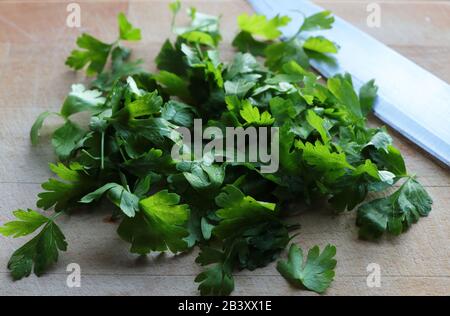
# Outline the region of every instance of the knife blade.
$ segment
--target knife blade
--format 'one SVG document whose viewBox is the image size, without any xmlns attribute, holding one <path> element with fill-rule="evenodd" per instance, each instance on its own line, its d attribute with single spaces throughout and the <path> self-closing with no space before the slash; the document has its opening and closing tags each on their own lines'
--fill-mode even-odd
<svg viewBox="0 0 450 316">
<path fill-rule="evenodd" d="M 336 56 L 337 64 L 314 60 L 310 63 L 319 73 L 328 78 L 340 73 L 351 73 L 355 88 L 359 89 L 365 82 L 374 79 L 379 88 L 374 110 L 376 116 L 445 164 L 450 167 L 450 86 L 445 82 L 349 23 L 336 16 L 332 30 L 318 32 L 339 45 L 340 49 Z M 266 15 L 270 19 L 278 14 L 290 16 L 292 20 L 290 24 L 282 29 L 283 37 L 293 36 L 300 26 L 304 18 L 302 14 L 307 16 L 325 10 L 321 7 L 307 0 L 248 0 L 257 13 Z"/>
</svg>

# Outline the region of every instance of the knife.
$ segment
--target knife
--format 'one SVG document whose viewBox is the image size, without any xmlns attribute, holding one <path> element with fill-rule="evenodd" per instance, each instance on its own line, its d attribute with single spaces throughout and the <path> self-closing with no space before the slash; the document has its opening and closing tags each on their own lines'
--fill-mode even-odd
<svg viewBox="0 0 450 316">
<path fill-rule="evenodd" d="M 334 64 L 313 60 L 310 64 L 325 77 L 331 77 L 337 74 L 347 72 L 351 74 L 355 88 L 359 89 L 365 82 L 374 79 L 379 88 L 374 110 L 376 116 L 445 164 L 450 167 L 450 86 L 445 82 L 362 31 L 340 18 L 335 16 L 335 22 L 332 29 L 319 32 L 339 45 L 341 50 L 335 56 L 338 63 Z M 309 1 L 301 0 L 248 0 L 257 13 L 265 15 L 269 18 L 279 15 L 286 15 L 292 18 L 292 22 L 281 30 L 285 37 L 293 36 L 302 23 L 304 15 L 308 16 L 324 10 L 319 6 Z"/>
</svg>

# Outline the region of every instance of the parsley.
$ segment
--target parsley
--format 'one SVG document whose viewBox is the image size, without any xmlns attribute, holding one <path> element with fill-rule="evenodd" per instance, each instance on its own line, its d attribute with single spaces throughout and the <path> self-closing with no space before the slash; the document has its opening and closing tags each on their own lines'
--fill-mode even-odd
<svg viewBox="0 0 450 316">
<path fill-rule="evenodd" d="M 291 19 L 286 16 L 276 16 L 269 20 L 264 16 L 258 15 L 254 15 L 250 16 L 246 14 L 238 16 L 238 23 L 239 27 L 242 31 L 250 33 L 257 36 L 260 36 L 267 40 L 277 39 L 281 34 L 279 27 L 285 26 L 289 23 Z"/>
<path fill-rule="evenodd" d="M 180 199 L 178 195 L 164 190 L 144 199 L 139 202 L 140 211 L 137 216 L 130 218 L 124 218 L 118 229 L 118 234 L 126 241 L 132 243 L 130 252 L 141 254 L 146 254 L 152 251 L 164 251 L 168 249 L 175 253 L 186 250 L 187 248 L 187 242 L 183 239 L 188 236 L 188 232 L 183 226 L 187 221 L 189 214 L 189 210 L 187 205 L 178 205 Z"/>
<path fill-rule="evenodd" d="M 201 273 L 195 278 L 195 282 L 200 283 L 199 288 L 201 295 L 229 295 L 234 289 L 234 280 L 232 274 L 232 270 L 229 261 L 229 257 L 227 258 L 226 254 L 213 248 L 207 247 L 203 247 L 196 261 L 196 262 L 202 265 L 209 265 L 216 262 L 217 264 Z"/>
<path fill-rule="evenodd" d="M 87 67 L 86 73 L 91 76 L 102 73 L 110 55 L 118 45 L 118 40 L 137 41 L 141 39 L 141 33 L 139 29 L 133 27 L 131 23 L 128 21 L 123 13 L 119 13 L 118 17 L 119 31 L 119 36 L 117 41 L 111 44 L 105 43 L 88 34 L 84 33 L 77 39 L 77 46 L 83 50 L 73 50 L 66 61 L 66 65 L 76 70 L 83 69 L 86 65 Z"/>
<path fill-rule="evenodd" d="M 412 224 L 417 222 L 420 217 L 427 216 L 431 210 L 432 201 L 429 195 L 415 179 L 409 177 L 399 189 L 390 196 L 374 200 L 361 206 L 357 212 L 357 225 L 360 227 L 359 234 L 362 238 L 371 239 L 380 237 L 384 232 L 388 232 L 394 235 L 398 235 L 406 231 Z"/>
<path fill-rule="evenodd" d="M 14 252 L 9 261 L 8 266 L 14 279 L 17 280 L 30 275 L 32 271 L 39 276 L 43 274 L 48 268 L 58 260 L 59 251 L 66 251 L 67 245 L 65 237 L 59 228 L 54 222 L 54 218 L 48 218 L 33 210 L 29 209 L 27 211 L 21 210 L 17 210 L 13 212 L 14 216 L 19 220 L 9 222 L 0 228 L 0 234 L 7 236 L 20 237 L 30 235 L 38 229 L 43 226 L 42 230 L 33 238 L 20 248 Z"/>
<path fill-rule="evenodd" d="M 297 245 L 292 244 L 289 251 L 289 256 L 287 261 L 278 261 L 277 268 L 281 275 L 296 286 L 303 286 L 310 290 L 320 293 L 324 292 L 328 288 L 334 277 L 334 269 L 336 265 L 336 260 L 333 258 L 336 253 L 336 247 L 331 245 L 327 245 L 321 254 L 318 245 L 309 250 L 305 263 L 303 252 Z"/>
<path fill-rule="evenodd" d="M 355 92 L 350 74 L 335 75 L 324 84 L 309 66 L 312 59 L 330 60 L 340 47 L 326 38 L 326 30 L 332 27 L 334 19 L 328 10 L 304 19 L 295 36 L 280 41 L 281 28 L 290 22 L 289 17 L 279 16 L 269 19 L 263 16 L 242 14 L 238 19 L 239 32 L 231 43 L 237 50 L 228 63 L 220 57 L 220 18 L 188 9 L 189 23 L 182 27 L 176 25 L 176 16 L 181 10 L 180 2 L 176 1 L 169 5 L 173 15 L 171 27 L 176 36 L 174 41 L 166 40 L 155 60 L 158 71 L 151 73 L 143 69 L 141 60 L 133 60 L 131 50 L 123 45 L 123 41 L 139 41 L 143 35 L 122 13 L 118 15 L 118 37 L 113 43 L 106 43 L 88 34 L 82 34 L 77 40 L 77 47 L 65 63 L 74 70 L 85 69 L 87 75 L 96 77 L 89 82 L 73 85 L 59 112 L 45 112 L 38 116 L 30 132 L 31 143 L 36 144 L 45 119 L 55 115 L 62 123 L 52 132 L 51 143 L 59 161 L 49 165 L 55 176 L 42 184 L 43 192 L 38 194 L 37 207 L 57 212 L 48 218 L 33 210 L 12 212 L 17 219 L 0 226 L 0 234 L 16 238 L 29 235 L 41 229 L 29 242 L 14 252 L 8 265 L 15 280 L 34 273 L 40 275 L 56 262 L 60 252 L 67 249 L 65 237 L 54 221 L 58 215 L 70 214 L 81 207 L 95 210 L 101 202 L 109 204 L 112 216 L 120 222 L 117 232 L 122 239 L 130 244 L 130 252 L 140 255 L 156 252 L 186 252 L 198 245 L 201 251 L 195 261 L 206 268 L 195 279 L 201 295 L 229 295 L 234 289 L 234 270 L 255 270 L 276 261 L 295 235 L 291 232 L 299 226 L 286 223 L 291 204 L 300 201 L 309 204 L 326 199 L 337 212 L 356 210 L 360 238 L 375 239 L 386 233 L 397 235 L 404 232 L 422 217 L 430 214 L 432 199 L 416 179 L 408 174 L 403 157 L 385 128 L 368 128 L 366 120 L 376 101 L 377 87 L 372 79 Z M 224 153 L 211 149 L 195 160 L 174 160 L 171 154 L 172 146 L 181 142 L 180 128 L 193 129 L 195 119 L 201 119 L 204 127 L 222 131 L 227 127 L 263 127 L 277 127 L 279 132 L 279 170 L 270 174 L 259 172 L 260 162 L 235 163 L 213 160 Z M 277 270 L 293 285 L 320 293 L 326 291 L 334 277 L 336 248 L 328 244 L 321 252 L 317 245 L 311 248 L 305 259 L 301 249 L 292 243 L 287 260 L 278 261 Z M 391 195 L 384 194 L 399 181 L 404 183 Z M 364 202 L 374 192 L 385 197 Z M 193 154 L 184 147 L 181 155 L 188 157 Z M 310 30 L 324 33 L 311 36 Z"/>
</svg>

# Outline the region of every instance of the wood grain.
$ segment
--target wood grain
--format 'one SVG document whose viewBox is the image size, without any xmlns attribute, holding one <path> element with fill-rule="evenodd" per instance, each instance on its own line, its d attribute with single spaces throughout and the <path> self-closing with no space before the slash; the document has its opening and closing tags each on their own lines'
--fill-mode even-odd
<svg viewBox="0 0 450 316">
<path fill-rule="evenodd" d="M 70 288 L 66 286 L 66 274 L 54 274 L 39 278 L 33 276 L 25 282 L 10 283 L 8 275 L 0 273 L 0 281 L 5 293 L 17 295 L 30 295 L 30 289 L 34 289 L 31 294 L 56 296 L 67 295 L 92 296 L 105 295 L 117 296 L 122 295 L 175 295 L 179 296 L 190 295 L 197 295 L 198 292 L 193 282 L 194 276 L 124 275 L 107 275 L 97 274 L 91 275 L 83 274 L 80 288 Z M 382 288 L 367 288 L 366 277 L 347 277 L 337 276 L 332 287 L 328 290 L 327 295 L 365 295 L 369 296 L 390 295 L 441 295 L 447 291 L 450 286 L 450 279 L 441 277 L 436 278 L 430 277 L 385 277 L 382 281 Z M 253 296 L 282 295 L 296 296 L 301 295 L 317 295 L 311 292 L 295 290 L 279 276 L 242 276 L 238 273 L 235 277 L 235 284 L 236 288 L 232 295 Z"/>
<path fill-rule="evenodd" d="M 69 71 L 64 65 L 64 60 L 73 47 L 75 39 L 81 32 L 86 31 L 106 40 L 114 38 L 116 31 L 115 14 L 124 10 L 133 22 L 143 30 L 143 42 L 135 45 L 135 57 L 144 58 L 149 69 L 154 69 L 153 60 L 166 37 L 170 36 L 170 15 L 166 7 L 167 1 L 104 2 L 80 1 L 82 10 L 82 29 L 69 29 L 64 26 L 66 2 L 0 2 L 0 147 L 0 190 L 2 197 L 0 207 L 0 224 L 11 219 L 11 209 L 35 207 L 36 195 L 41 190 L 39 184 L 51 176 L 46 165 L 54 159 L 47 135 L 59 121 L 52 118 L 42 132 L 42 143 L 36 147 L 31 147 L 28 135 L 29 128 L 37 115 L 44 110 L 58 110 L 72 83 L 86 80 L 82 74 Z M 433 212 L 411 228 L 409 232 L 397 238 L 386 238 L 376 243 L 358 241 L 354 213 L 331 215 L 325 206 L 300 212 L 293 219 L 301 224 L 300 234 L 295 240 L 303 247 L 336 243 L 338 264 L 336 279 L 327 295 L 450 295 L 450 171 L 436 162 L 417 147 L 392 131 L 395 145 L 404 153 L 408 169 L 424 183 L 434 200 Z M 0 238 L 0 295 L 57 295 L 196 295 L 197 291 L 193 280 L 200 269 L 194 262 L 196 252 L 178 256 L 153 254 L 146 259 L 139 259 L 129 253 L 127 244 L 120 240 L 115 231 L 118 225 L 107 221 L 108 209 L 102 209 L 95 213 L 84 213 L 59 220 L 69 242 L 69 249 L 47 275 L 41 278 L 33 277 L 13 283 L 5 266 L 10 254 L 24 241 Z M 410 58 L 449 83 L 450 13 L 449 3 L 444 1 L 416 2 L 382 1 L 382 27 L 376 30 L 365 27 L 365 1 L 316 1 Z M 313 295 L 309 292 L 296 290 L 288 285 L 272 265 L 256 271 L 241 271 L 236 274 L 236 295 Z M 185 6 L 194 5 L 211 14 L 222 14 L 225 57 L 230 56 L 232 51 L 229 44 L 236 30 L 236 16 L 242 12 L 252 12 L 245 1 L 223 0 L 188 1 Z M 366 284 L 366 268 L 369 263 L 380 263 L 382 275 L 381 288 L 369 288 Z M 80 264 L 82 271 L 82 288 L 68 288 L 66 266 L 73 262 Z M 381 125 L 379 120 L 370 118 L 370 125 Z"/>
</svg>

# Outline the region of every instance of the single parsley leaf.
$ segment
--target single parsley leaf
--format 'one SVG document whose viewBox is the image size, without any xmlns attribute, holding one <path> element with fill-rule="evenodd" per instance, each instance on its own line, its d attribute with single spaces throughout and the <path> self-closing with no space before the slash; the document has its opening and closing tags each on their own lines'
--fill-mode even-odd
<svg viewBox="0 0 450 316">
<path fill-rule="evenodd" d="M 19 220 L 9 222 L 0 228 L 0 234 L 7 236 L 11 236 L 16 238 L 28 235 L 35 231 L 44 224 L 48 222 L 48 218 L 33 210 L 29 209 L 26 211 L 20 209 L 13 212 L 13 215 Z"/>
<path fill-rule="evenodd" d="M 329 29 L 331 28 L 333 23 L 334 23 L 334 17 L 332 16 L 330 11 L 323 11 L 305 18 L 300 30 L 303 31 L 312 31 L 321 29 L 321 30 L 325 29 Z"/>
<path fill-rule="evenodd" d="M 386 131 L 382 130 L 381 130 L 375 134 L 365 146 L 373 146 L 378 150 L 382 150 L 387 153 L 389 152 L 388 147 L 388 146 L 392 145 L 392 138 Z"/>
<path fill-rule="evenodd" d="M 328 132 L 326 128 L 325 127 L 325 120 L 318 115 L 312 110 L 308 110 L 307 112 L 306 119 L 309 125 L 310 124 L 319 133 L 324 144 L 327 144 L 330 140 Z"/>
<path fill-rule="evenodd" d="M 337 53 L 338 49 L 337 45 L 336 44 L 322 36 L 314 36 L 316 37 L 311 37 L 307 38 L 305 42 L 303 43 L 303 47 L 306 49 L 320 53 Z"/>
<path fill-rule="evenodd" d="M 312 291 L 319 293 L 323 293 L 330 285 L 334 278 L 335 274 L 334 269 L 336 265 L 336 260 L 332 258 L 336 255 L 336 247 L 332 245 L 327 245 L 321 253 L 318 246 L 315 246 L 308 251 L 306 262 L 304 262 L 303 250 L 293 243 L 289 250 L 289 255 L 287 261 L 280 260 L 277 265 L 277 269 L 283 277 L 293 284 L 299 287 L 304 287 Z"/>
<path fill-rule="evenodd" d="M 371 201 L 360 206 L 357 213 L 357 224 L 360 228 L 359 233 L 360 237 L 367 239 L 375 239 L 380 237 L 385 231 L 395 235 L 398 235 L 406 231 L 412 224 L 417 222 L 420 218 L 428 215 L 431 210 L 432 199 L 419 182 L 410 177 L 396 192 L 389 196 Z"/>
<path fill-rule="evenodd" d="M 239 80 L 231 81 L 225 81 L 224 86 L 226 95 L 235 95 L 240 98 L 245 97 L 245 95 L 257 84 L 254 82 L 248 81 L 244 79 L 237 79 Z"/>
<path fill-rule="evenodd" d="M 269 126 L 273 124 L 274 123 L 274 119 L 269 112 L 265 111 L 262 114 L 257 107 L 253 107 L 249 101 L 247 100 L 246 100 L 242 102 L 242 108 L 240 112 L 241 117 L 245 120 L 247 124 L 251 125 L 253 124 L 259 126 Z"/>
<path fill-rule="evenodd" d="M 355 168 L 347 162 L 345 154 L 342 152 L 338 153 L 330 151 L 330 148 L 326 145 L 322 144 L 319 140 L 314 145 L 308 142 L 304 145 L 303 150 L 303 157 L 308 164 L 315 166 L 318 170 L 325 171 L 338 170 L 346 168 L 351 169 Z"/>
<path fill-rule="evenodd" d="M 281 34 L 279 28 L 288 24 L 292 20 L 287 16 L 276 16 L 269 20 L 263 15 L 254 15 L 250 16 L 246 14 L 243 14 L 238 17 L 238 24 L 240 29 L 254 35 L 262 36 L 264 39 L 271 40 L 278 38 Z"/>
<path fill-rule="evenodd" d="M 119 33 L 119 37 L 121 40 L 134 41 L 139 41 L 141 38 L 141 30 L 137 28 L 134 28 L 132 24 L 128 21 L 126 17 L 123 13 L 119 13 L 118 17 Z"/>
<path fill-rule="evenodd" d="M 18 210 L 13 213 L 20 221 L 9 222 L 0 228 L 0 233 L 8 236 L 21 237 L 32 233 L 44 224 L 43 230 L 32 239 L 13 253 L 8 263 L 8 267 L 11 271 L 12 276 L 16 281 L 30 275 L 34 268 L 34 273 L 38 276 L 42 275 L 48 268 L 58 260 L 59 251 L 66 251 L 67 247 L 65 237 L 59 228 L 54 222 L 53 219 L 49 219 L 32 210 L 24 211 Z"/>
<path fill-rule="evenodd" d="M 73 163 L 68 167 L 61 163 L 55 164 L 50 164 L 50 168 L 62 181 L 51 178 L 46 182 L 42 184 L 42 188 L 46 190 L 46 192 L 39 193 L 38 196 L 37 206 L 44 209 L 48 209 L 54 206 L 55 211 L 64 211 L 77 206 L 79 199 L 92 190 L 92 180 L 85 174 L 82 166 L 76 163 Z"/>
<path fill-rule="evenodd" d="M 116 183 L 109 183 L 104 185 L 95 191 L 88 194 L 83 197 L 80 201 L 82 203 L 90 203 L 101 198 L 101 196 L 107 193 L 109 199 L 117 206 L 121 209 L 126 216 L 130 217 L 134 217 L 135 213 L 139 211 L 139 197 L 128 191 L 128 189 Z"/>
<path fill-rule="evenodd" d="M 187 250 L 187 242 L 184 240 L 189 234 L 187 230 L 183 225 L 187 222 L 189 214 L 189 207 L 183 204 L 179 204 L 180 200 L 179 195 L 163 190 L 139 202 L 140 210 L 134 218 L 124 218 L 118 229 L 118 234 L 126 241 L 131 243 L 131 252 L 143 255 L 153 251 L 165 251 L 168 249 L 174 253 Z"/>
<path fill-rule="evenodd" d="M 362 113 L 358 97 L 354 91 L 352 83 L 345 77 L 341 75 L 338 75 L 328 79 L 327 84 L 328 88 L 342 105 L 353 115 L 358 118 L 362 117 Z"/>
<path fill-rule="evenodd" d="M 232 274 L 224 268 L 223 264 L 218 264 L 200 273 L 195 279 L 195 283 L 200 283 L 198 288 L 202 296 L 203 295 L 229 295 L 234 289 L 234 280 Z"/>
<path fill-rule="evenodd" d="M 71 54 L 66 61 L 66 65 L 76 70 L 82 69 L 84 66 L 88 65 L 87 70 L 87 74 L 90 76 L 101 73 L 104 68 L 110 52 L 112 47 L 112 45 L 104 43 L 90 35 L 85 33 L 83 33 L 77 40 L 77 45 L 84 50 L 73 50 Z"/>
<path fill-rule="evenodd" d="M 105 99 L 102 95 L 101 91 L 95 90 L 88 90 L 81 84 L 74 84 L 71 91 L 65 100 L 61 109 L 61 116 L 68 117 L 73 114 L 84 111 L 88 111 L 95 112 L 100 110 L 101 106 L 105 103 Z"/>
<path fill-rule="evenodd" d="M 67 120 L 64 125 L 63 125 L 53 132 L 52 143 L 56 154 L 61 160 L 65 160 L 69 158 L 76 149 L 79 148 L 79 141 L 85 136 L 87 132 L 71 121 Z"/>
<path fill-rule="evenodd" d="M 230 261 L 229 261 L 232 255 L 227 256 L 224 252 L 215 249 L 204 245 L 195 261 L 203 266 L 212 264 L 216 264 L 214 266 L 200 273 L 195 279 L 195 283 L 200 283 L 198 288 L 202 296 L 203 295 L 229 295 L 234 289 L 234 281 L 232 273 L 232 269 Z"/>
</svg>

